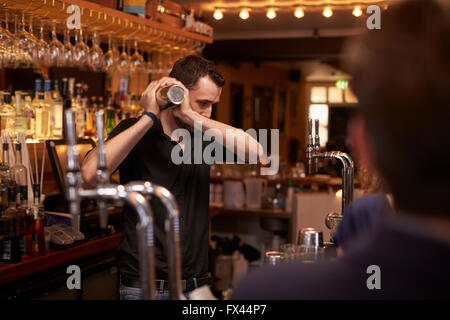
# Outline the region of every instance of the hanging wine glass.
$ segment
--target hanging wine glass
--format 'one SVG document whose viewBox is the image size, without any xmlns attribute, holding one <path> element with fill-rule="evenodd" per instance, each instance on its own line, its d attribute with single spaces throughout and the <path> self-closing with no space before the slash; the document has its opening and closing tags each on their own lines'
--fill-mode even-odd
<svg viewBox="0 0 450 320">
<path fill-rule="evenodd" d="M 88 64 L 92 71 L 100 71 L 104 70 L 105 62 L 102 49 L 100 48 L 97 36 L 97 31 L 93 31 L 92 45 L 89 51 L 88 60 Z"/>
<path fill-rule="evenodd" d="M 9 15 L 7 11 L 5 14 L 5 29 L 0 23 L 0 67 L 8 67 L 14 57 L 15 56 L 11 54 L 11 49 L 13 42 L 14 35 L 8 30 L 8 19 Z"/>
<path fill-rule="evenodd" d="M 83 40 L 83 34 L 81 29 L 79 29 L 75 36 L 75 41 L 76 43 L 73 51 L 74 65 L 82 69 L 87 67 L 87 62 L 89 49 L 88 47 Z"/>
<path fill-rule="evenodd" d="M 139 73 L 144 73 L 145 71 L 144 60 L 143 56 L 139 53 L 138 47 L 138 43 L 135 39 L 134 44 L 134 53 L 131 57 L 131 72 L 134 73 L 134 72 Z"/>
<path fill-rule="evenodd" d="M 119 62 L 119 72 L 123 75 L 129 75 L 130 73 L 130 57 L 127 52 L 126 43 L 125 38 L 122 38 L 122 51 L 120 55 Z"/>
<path fill-rule="evenodd" d="M 63 49 L 62 53 L 64 61 L 64 65 L 67 67 L 73 67 L 74 65 L 74 46 L 71 44 L 70 39 L 70 31 L 69 29 L 65 29 L 64 34 L 64 42 Z"/>
<path fill-rule="evenodd" d="M 12 48 L 12 53 L 14 56 L 14 61 L 12 61 L 11 67 L 16 68 L 29 68 L 33 63 L 31 55 L 28 52 L 28 47 L 30 46 L 26 31 L 22 30 L 23 25 L 19 27 L 18 19 L 15 15 L 14 28 L 14 35 Z"/>
<path fill-rule="evenodd" d="M 42 67 L 49 67 L 51 63 L 51 55 L 49 45 L 45 40 L 44 35 L 44 28 L 43 23 L 41 20 L 40 31 L 40 36 L 38 42 L 36 51 L 36 55 L 34 59 L 36 64 Z"/>
<path fill-rule="evenodd" d="M 54 20 L 52 23 L 52 39 L 49 46 L 50 50 L 51 58 L 51 66 L 56 66 L 60 67 L 63 66 L 64 62 L 63 49 L 64 45 L 57 39 L 56 28 L 56 24 Z"/>
<path fill-rule="evenodd" d="M 105 62 L 104 71 L 107 72 L 111 72 L 118 67 L 118 65 L 120 58 L 120 53 L 116 47 L 112 40 L 111 34 L 108 34 L 108 50 L 105 54 L 104 56 Z"/>
</svg>

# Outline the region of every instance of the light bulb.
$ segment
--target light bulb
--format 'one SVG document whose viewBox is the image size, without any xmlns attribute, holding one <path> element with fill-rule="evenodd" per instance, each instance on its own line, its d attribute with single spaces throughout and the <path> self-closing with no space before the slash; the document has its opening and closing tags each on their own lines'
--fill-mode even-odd
<svg viewBox="0 0 450 320">
<path fill-rule="evenodd" d="M 213 14 L 213 17 L 217 20 L 221 20 L 223 18 L 223 14 L 222 10 L 218 9 L 216 9 Z"/>
<path fill-rule="evenodd" d="M 362 11 L 360 6 L 356 6 L 353 11 L 352 14 L 356 17 L 360 17 L 362 15 Z"/>
<path fill-rule="evenodd" d="M 268 9 L 266 14 L 267 18 L 272 19 L 274 19 L 276 17 L 276 13 L 274 9 L 273 8 L 269 8 L 271 9 Z"/>
<path fill-rule="evenodd" d="M 330 7 L 325 7 L 323 11 L 323 16 L 327 18 L 331 17 L 333 14 L 333 12 Z"/>
<path fill-rule="evenodd" d="M 302 18 L 304 16 L 304 12 L 302 8 L 297 8 L 294 13 L 295 17 L 298 18 Z"/>
<path fill-rule="evenodd" d="M 248 9 L 242 9 L 239 14 L 240 18 L 244 20 L 248 19 L 249 17 L 249 13 Z"/>
<path fill-rule="evenodd" d="M 157 7 L 157 11 L 161 13 L 164 13 L 165 11 L 165 7 L 162 5 L 158 5 Z"/>
</svg>

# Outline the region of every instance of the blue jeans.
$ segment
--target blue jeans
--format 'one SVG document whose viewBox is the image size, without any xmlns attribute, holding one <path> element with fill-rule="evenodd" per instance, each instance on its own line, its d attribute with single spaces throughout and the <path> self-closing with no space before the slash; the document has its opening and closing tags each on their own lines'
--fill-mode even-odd
<svg viewBox="0 0 450 320">
<path fill-rule="evenodd" d="M 120 300 L 140 300 L 142 299 L 141 294 L 141 288 L 129 287 L 122 284 L 124 283 L 120 283 L 119 288 L 119 292 Z M 155 299 L 158 300 L 170 300 L 170 291 L 168 290 L 163 290 L 157 289 L 155 295 Z M 184 296 L 188 299 L 190 292 L 183 292 Z"/>
</svg>

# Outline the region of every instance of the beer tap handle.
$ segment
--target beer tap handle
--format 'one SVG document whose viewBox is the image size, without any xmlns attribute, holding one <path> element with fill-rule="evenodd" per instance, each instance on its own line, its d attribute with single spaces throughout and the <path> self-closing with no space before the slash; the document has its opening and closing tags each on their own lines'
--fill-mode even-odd
<svg viewBox="0 0 450 320">
<path fill-rule="evenodd" d="M 97 155 L 98 159 L 97 166 L 97 186 L 100 187 L 109 184 L 109 178 L 107 169 L 106 156 L 105 146 L 104 141 L 104 111 L 100 111 L 95 113 L 96 117 L 97 137 L 98 137 L 97 146 Z M 98 206 L 100 222 L 100 227 L 104 230 L 107 226 L 107 221 L 108 219 L 106 209 L 106 201 L 99 199 L 98 202 Z"/>
<path fill-rule="evenodd" d="M 314 153 L 315 155 L 319 155 L 320 151 L 320 145 L 319 126 L 319 119 L 316 119 L 315 122 L 315 130 Z M 315 171 L 318 172 L 319 170 L 319 159 L 317 156 L 315 159 Z"/>
<path fill-rule="evenodd" d="M 312 172 L 312 166 L 313 150 L 314 152 L 313 145 L 312 126 L 312 119 L 309 119 L 308 122 L 308 141 L 306 153 L 307 163 L 307 168 L 308 174 L 311 174 Z"/>
<path fill-rule="evenodd" d="M 78 221 L 80 212 L 80 201 L 79 190 L 81 183 L 81 179 L 79 161 L 79 155 L 77 147 L 77 141 L 75 133 L 74 114 L 72 110 L 69 109 L 64 112 L 66 127 L 65 137 L 68 144 L 67 155 L 66 189 L 66 197 L 69 202 L 69 209 L 72 216 L 72 228 L 74 232 L 79 232 L 79 225 Z"/>
</svg>

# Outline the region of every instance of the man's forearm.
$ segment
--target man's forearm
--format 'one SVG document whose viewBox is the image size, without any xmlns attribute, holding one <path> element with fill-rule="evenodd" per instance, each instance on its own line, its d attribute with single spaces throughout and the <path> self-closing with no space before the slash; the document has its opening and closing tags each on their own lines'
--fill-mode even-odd
<svg viewBox="0 0 450 320">
<path fill-rule="evenodd" d="M 203 132 L 211 129 L 220 131 L 221 135 L 223 139 L 222 144 L 225 147 L 232 145 L 234 148 L 233 152 L 238 155 L 245 154 L 247 159 L 254 159 L 264 164 L 268 161 L 263 149 L 263 148 L 257 140 L 247 133 L 242 130 L 236 128 L 218 121 L 213 120 L 205 117 L 196 112 L 192 111 L 182 115 L 186 118 L 182 119 L 193 127 L 196 122 L 201 123 Z M 234 139 L 237 141 L 229 141 Z"/>
<path fill-rule="evenodd" d="M 147 116 L 143 116 L 132 126 L 106 142 L 105 146 L 108 174 L 110 174 L 115 171 L 120 164 L 145 134 L 153 125 L 153 120 Z M 97 165 L 97 147 L 86 156 L 82 163 L 82 175 L 85 182 L 90 185 L 95 185 Z"/>
</svg>

